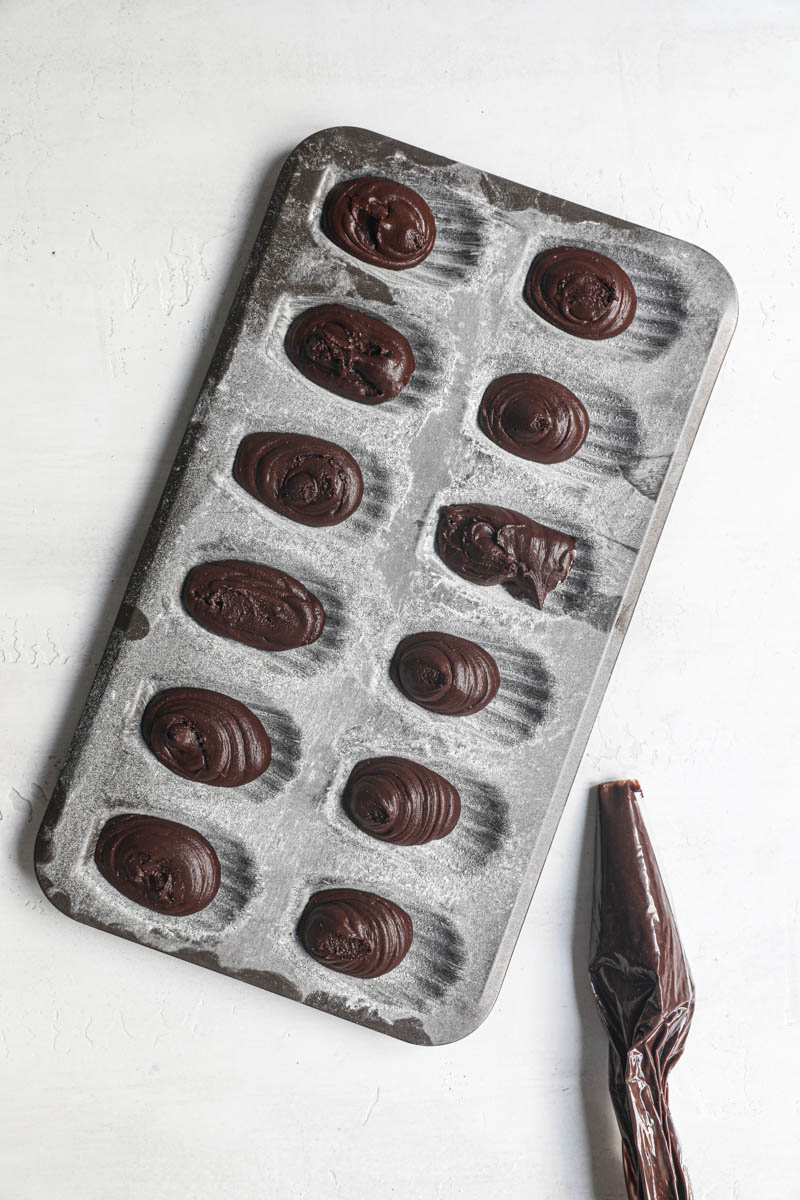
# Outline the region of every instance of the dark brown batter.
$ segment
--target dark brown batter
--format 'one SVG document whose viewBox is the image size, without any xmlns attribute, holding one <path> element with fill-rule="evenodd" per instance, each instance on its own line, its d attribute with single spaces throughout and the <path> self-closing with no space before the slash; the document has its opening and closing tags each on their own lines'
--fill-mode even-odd
<svg viewBox="0 0 800 1200">
<path fill-rule="evenodd" d="M 361 261 L 393 270 L 399 270 L 417 266 L 429 255 L 435 242 L 436 230 L 433 215 L 425 200 L 416 192 L 404 185 L 383 177 L 369 176 L 344 182 L 333 188 L 326 198 L 322 216 L 322 229 L 333 242 Z"/>
<path fill-rule="evenodd" d="M 391 663 L 390 672 L 393 682 L 406 697 L 427 710 L 448 716 L 467 716 L 476 713 L 488 705 L 497 693 L 500 683 L 499 671 L 493 656 L 475 642 L 447 633 L 431 631 L 409 635 L 398 644 Z"/>
<path fill-rule="evenodd" d="M 198 565 L 190 571 L 184 584 L 182 596 L 185 609 L 201 626 L 213 633 L 265 651 L 286 651 L 312 643 L 320 637 L 325 623 L 325 612 L 320 600 L 301 583 L 289 575 L 270 567 L 246 561 L 225 560 Z"/>
<path fill-rule="evenodd" d="M 125 814 L 110 819 L 101 831 L 95 850 L 95 863 L 106 880 L 129 900 L 162 914 L 186 917 L 209 906 L 220 886 L 220 862 L 211 844 L 196 830 L 172 821 L 141 814 Z"/>
<path fill-rule="evenodd" d="M 299 433 L 262 432 L 249 434 L 241 442 L 236 455 L 233 472 L 238 483 L 257 499 L 276 512 L 297 522 L 316 527 L 331 526 L 341 523 L 356 511 L 363 496 L 363 478 L 357 462 L 345 449 L 335 443 Z"/>
<path fill-rule="evenodd" d="M 407 758 L 386 756 L 367 759 L 358 763 L 351 773 L 344 790 L 343 801 L 345 810 L 357 826 L 372 837 L 398 845 L 420 845 L 446 836 L 455 828 L 460 816 L 461 804 L 458 792 L 448 780 L 425 766 Z"/>
<path fill-rule="evenodd" d="M 473 504 L 442 507 L 436 537 L 437 550 L 448 567 L 464 579 L 482 585 L 507 584 L 514 594 L 530 599 L 541 609 L 546 597 L 569 573 L 575 557 L 575 540 L 570 536 L 543 525 L 516 511 L 489 505 Z"/>
<path fill-rule="evenodd" d="M 669 1108 L 668 1075 L 683 1051 L 694 1010 L 695 988 L 637 797 L 639 782 L 628 780 L 600 785 L 589 974 L 598 1009 L 609 1036 L 609 1087 L 622 1137 L 624 1172 L 629 1200 L 691 1200 L 692 1192 Z"/>
<path fill-rule="evenodd" d="M 410 948 L 413 938 L 413 925 L 410 915 L 394 902 L 369 892 L 342 888 L 316 892 L 309 900 L 299 922 L 298 931 L 301 942 L 310 955 L 329 969 L 362 979 L 372 978 L 385 974 L 398 966 Z"/>
<path fill-rule="evenodd" d="M 522 458 L 544 464 L 559 463 L 572 457 L 583 445 L 589 429 L 589 417 L 582 403 L 572 392 L 557 382 L 541 375 L 520 373 L 502 376 L 491 383 L 484 394 L 479 411 L 479 423 L 485 434 L 501 448 Z"/>
<path fill-rule="evenodd" d="M 252 781 L 265 772 L 271 760 L 271 743 L 262 723 L 247 706 L 227 695 L 206 689 L 177 687 L 162 691 L 151 699 L 144 712 L 141 724 L 142 735 L 153 753 L 164 766 L 183 778 L 220 787 L 235 787 Z"/>
<path fill-rule="evenodd" d="M 399 332 L 372 316 L 339 304 L 326 304 L 305 311 L 294 320 L 285 338 L 286 352 L 296 367 L 312 382 L 344 398 L 370 405 L 383 403 L 397 396 L 409 382 L 416 366 L 409 342 Z"/>
<path fill-rule="evenodd" d="M 558 328 L 581 338 L 600 340 L 616 336 L 628 328 L 636 313 L 636 294 L 630 278 L 613 260 L 597 252 L 570 246 L 563 246 L 541 252 L 534 260 L 529 271 L 524 290 L 525 299 L 540 316 Z"/>
</svg>

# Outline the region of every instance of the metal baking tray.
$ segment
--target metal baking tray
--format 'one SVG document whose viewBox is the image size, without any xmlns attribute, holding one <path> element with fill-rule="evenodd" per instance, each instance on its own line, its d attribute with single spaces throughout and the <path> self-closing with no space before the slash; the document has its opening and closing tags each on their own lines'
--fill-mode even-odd
<svg viewBox="0 0 800 1200">
<path fill-rule="evenodd" d="M 736 324 L 737 300 L 729 275 L 713 257 L 691 245 L 358 128 L 332 128 L 311 136 L 290 154 L 280 176 L 240 289 L 129 586 L 37 842 L 36 869 L 47 898 L 73 918 L 411 1042 L 437 1045 L 463 1037 L 479 1025 L 494 1003 L 711 389 Z M 450 573 L 434 551 L 434 528 L 441 504 L 482 501 L 520 510 L 579 539 L 575 567 L 540 612 L 498 588 L 477 588 Z M 159 688 L 177 685 L 208 687 L 237 697 L 260 715 L 273 741 L 273 765 L 262 778 L 239 788 L 214 788 L 177 778 L 152 757 L 138 730 L 143 707 Z M 329 620 L 321 641 L 297 651 L 272 655 L 208 634 L 182 611 L 180 589 L 188 569 L 201 561 L 234 557 L 268 563 L 304 581 L 324 602 Z M 141 811 L 182 821 L 206 834 L 220 855 L 224 881 L 215 902 L 197 915 L 170 919 L 129 902 L 105 882 L 92 862 L 96 837 L 111 814 Z M 365 499 L 355 516 L 338 526 L 316 530 L 284 519 L 253 500 L 232 478 L 233 457 L 244 433 L 264 429 L 296 430 L 339 442 L 356 455 L 365 476 Z M 390 403 L 371 408 L 339 398 L 304 379 L 284 354 L 283 339 L 291 319 L 309 305 L 339 301 L 373 314 L 406 335 L 418 362 L 409 388 Z M 413 270 L 393 272 L 363 264 L 331 244 L 320 228 L 321 203 L 335 182 L 365 174 L 387 175 L 421 192 L 436 215 L 438 240 L 428 260 Z M 401 848 L 366 837 L 341 809 L 342 786 L 356 760 L 397 753 L 424 762 L 451 780 L 462 794 L 463 818 L 451 836 L 426 846 Z M 309 894 L 327 885 L 376 891 L 402 905 L 414 918 L 415 943 L 397 970 L 364 982 L 329 971 L 304 953 L 295 928 Z M 639 296 L 636 319 L 624 335 L 601 343 L 574 338 L 539 319 L 522 299 L 526 271 L 539 249 L 564 244 L 590 247 L 621 263 Z M 475 418 L 483 390 L 496 375 L 526 370 L 556 378 L 581 396 L 592 420 L 587 442 L 575 459 L 544 467 L 508 455 L 484 438 Z M 477 716 L 455 720 L 416 709 L 390 683 L 388 667 L 395 645 L 406 633 L 443 628 L 482 643 L 497 657 L 503 683 L 495 701 Z"/>
</svg>

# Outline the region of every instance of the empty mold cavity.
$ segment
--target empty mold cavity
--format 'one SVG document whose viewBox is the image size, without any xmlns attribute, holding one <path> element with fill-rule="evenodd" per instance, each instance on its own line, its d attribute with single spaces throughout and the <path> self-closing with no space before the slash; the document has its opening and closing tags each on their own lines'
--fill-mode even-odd
<svg viewBox="0 0 800 1200">
<path fill-rule="evenodd" d="M 637 295 L 637 308 L 635 317 L 629 329 L 615 341 L 623 353 L 645 360 L 654 359 L 670 347 L 680 334 L 687 315 L 687 291 L 676 274 L 666 268 L 663 259 L 638 248 L 626 247 L 620 254 L 620 262 L 632 280 Z"/>
<path fill-rule="evenodd" d="M 547 598 L 544 609 L 554 614 L 562 614 L 584 622 L 603 632 L 610 631 L 636 558 L 636 549 L 596 534 L 569 529 L 576 539 L 576 556 L 569 576 Z"/>
<path fill-rule="evenodd" d="M 447 191 L 434 187 L 424 188 L 419 189 L 433 210 L 436 227 L 436 241 L 430 255 L 419 266 L 408 272 L 416 282 L 441 287 L 446 287 L 469 281 L 482 264 L 489 252 L 494 222 L 486 215 L 485 211 L 469 197 L 454 190 Z"/>
<path fill-rule="evenodd" d="M 500 673 L 500 687 L 493 701 L 475 717 L 462 720 L 480 723 L 483 735 L 505 745 L 511 745 L 531 737 L 549 718 L 553 700 L 553 678 L 540 657 L 533 652 L 490 641 L 481 642 L 495 659 Z"/>
<path fill-rule="evenodd" d="M 641 437 L 640 424 L 636 411 L 622 396 L 609 391 L 595 390 L 590 387 L 580 389 L 580 397 L 589 415 L 589 428 L 584 444 L 577 454 L 560 465 L 564 468 L 578 475 L 598 474 L 607 475 L 622 472 L 637 460 Z"/>
<path fill-rule="evenodd" d="M 655 500 L 663 484 L 672 456 L 668 455 L 641 455 L 622 465 L 621 471 L 626 480 L 638 491 L 648 499 Z"/>
</svg>

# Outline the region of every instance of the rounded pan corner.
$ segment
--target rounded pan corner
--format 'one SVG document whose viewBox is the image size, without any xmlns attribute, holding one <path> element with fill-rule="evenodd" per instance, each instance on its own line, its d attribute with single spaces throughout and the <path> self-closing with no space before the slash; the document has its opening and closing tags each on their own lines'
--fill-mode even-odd
<svg viewBox="0 0 800 1200">
<path fill-rule="evenodd" d="M 701 262 L 705 264 L 719 297 L 721 316 L 730 320 L 731 334 L 737 325 L 739 311 L 739 301 L 738 292 L 734 281 L 730 273 L 721 261 L 713 254 L 695 243 L 683 243 L 691 247 Z"/>
<path fill-rule="evenodd" d="M 34 870 L 37 882 L 45 898 L 57 911 L 71 919 L 75 919 L 71 909 L 71 904 L 68 896 L 62 891 L 58 889 L 47 873 L 46 868 L 49 858 L 48 854 L 39 855 L 38 850 L 39 840 L 37 836 L 37 843 L 34 852 Z"/>
<path fill-rule="evenodd" d="M 458 1013 L 458 1019 L 450 1023 L 442 1022 L 441 1037 L 438 1030 L 432 1030 L 430 1040 L 426 1044 L 435 1047 L 451 1045 L 462 1041 L 478 1030 L 492 1013 L 499 995 L 499 989 L 495 989 L 494 995 L 482 997 L 478 1004 L 464 1012 Z"/>
<path fill-rule="evenodd" d="M 347 125 L 331 125 L 318 130 L 308 135 L 295 145 L 287 156 L 287 162 L 295 157 L 317 149 L 320 144 L 324 144 L 336 137 L 355 138 L 377 138 L 381 135 L 362 127 Z"/>
<path fill-rule="evenodd" d="M 33 864 L 35 876 L 40 887 L 47 900 L 59 911 L 72 918 L 71 905 L 69 899 L 56 885 L 50 877 L 48 868 L 54 857 L 53 844 L 56 834 L 57 827 L 67 801 L 68 789 L 63 779 L 59 779 L 55 786 L 37 832 L 33 852 Z"/>
</svg>

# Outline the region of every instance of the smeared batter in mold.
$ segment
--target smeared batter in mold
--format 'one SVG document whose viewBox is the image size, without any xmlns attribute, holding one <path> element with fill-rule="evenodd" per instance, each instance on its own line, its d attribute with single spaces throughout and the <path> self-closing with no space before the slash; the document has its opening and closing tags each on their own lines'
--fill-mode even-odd
<svg viewBox="0 0 800 1200">
<path fill-rule="evenodd" d="M 261 564 L 237 560 L 223 560 L 195 566 L 187 575 L 182 592 L 183 603 L 190 616 L 208 631 L 265 651 L 287 651 L 313 643 L 321 636 L 325 622 L 325 611 L 319 599 L 301 583 L 288 574 Z"/>
<path fill-rule="evenodd" d="M 384 177 L 367 176 L 344 182 L 333 188 L 326 198 L 322 216 L 322 227 L 327 236 L 337 245 L 358 259 L 376 266 L 397 270 L 415 267 L 425 260 L 432 250 L 436 235 L 435 221 L 427 203 L 417 192 L 400 183 Z"/>
<path fill-rule="evenodd" d="M 483 586 L 506 584 L 513 593 L 531 600 L 541 609 L 548 593 L 567 578 L 575 557 L 575 540 L 571 536 L 552 529 L 514 510 L 483 504 L 445 506 L 441 509 L 436 538 L 437 550 L 447 566 L 464 579 Z"/>
<path fill-rule="evenodd" d="M 311 381 L 341 397 L 369 405 L 377 405 L 395 398 L 409 383 L 415 367 L 414 355 L 406 338 L 396 330 L 374 317 L 340 304 L 325 304 L 305 311 L 294 320 L 285 338 L 286 353 L 299 371 Z"/>
</svg>

